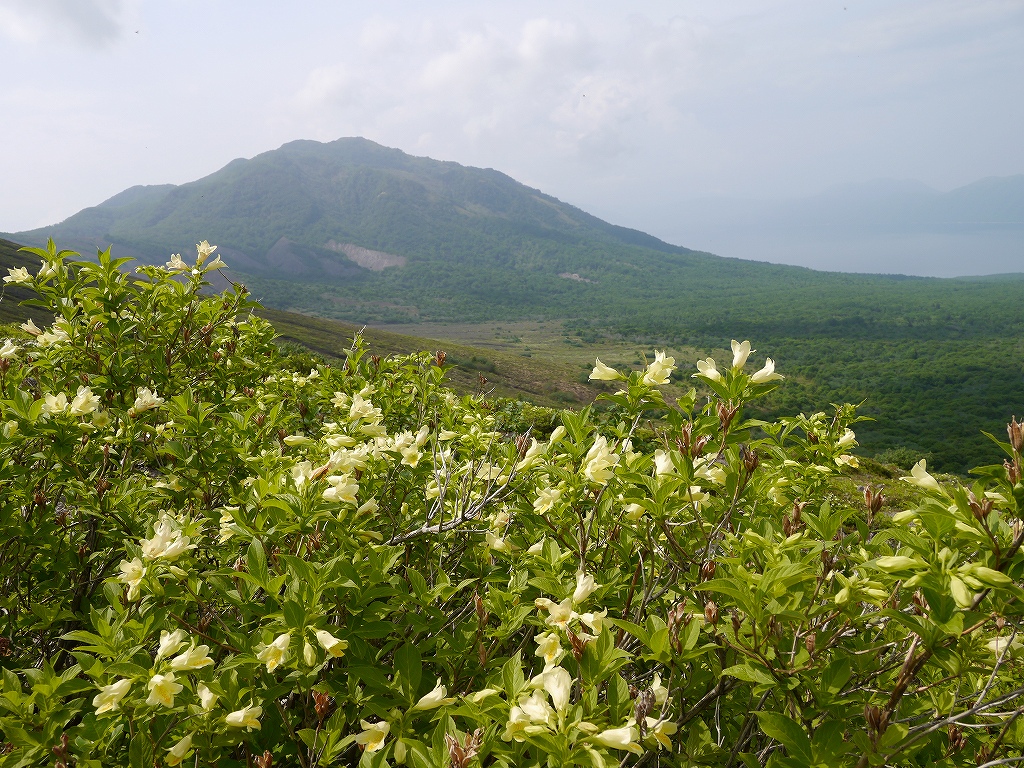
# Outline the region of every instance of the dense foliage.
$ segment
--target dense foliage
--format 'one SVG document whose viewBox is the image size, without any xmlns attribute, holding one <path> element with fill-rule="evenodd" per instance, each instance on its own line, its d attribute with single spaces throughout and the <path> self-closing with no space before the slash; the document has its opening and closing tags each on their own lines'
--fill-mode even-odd
<svg viewBox="0 0 1024 768">
<path fill-rule="evenodd" d="M 766 422 L 749 419 L 749 406 L 780 385 L 772 361 L 750 374 L 750 344 L 734 342 L 729 366 L 702 359 L 694 373 L 713 395 L 666 404 L 659 390 L 676 368 L 664 353 L 640 371 L 618 372 L 598 362 L 591 377 L 618 384 L 600 424 L 590 410 L 564 413 L 550 434 L 505 434 L 488 402 L 443 388 L 444 356 L 370 357 L 356 339 L 343 366 L 290 370 L 241 287 L 210 298 L 199 291 L 220 264 L 204 241 L 194 264 L 177 258 L 129 277 L 107 252 L 93 263 L 41 248 L 39 272 L 12 268 L 6 282 L 34 289 L 56 321 L 0 348 L 0 613 L 4 618 L 0 650 L 0 766 L 317 765 L 505 766 L 724 765 L 762 766 L 994 765 L 1024 749 L 1024 691 L 1020 660 L 1024 427 L 1011 423 L 1005 463 L 985 468 L 972 486 L 942 486 L 919 463 L 905 479 L 920 491 L 918 504 L 889 519 L 874 488 L 866 489 L 864 506 L 849 507 L 828 496 L 827 479 L 854 461 L 853 407 Z M 653 411 L 670 413 L 650 450 L 631 440 L 639 425 Z"/>
<path fill-rule="evenodd" d="M 468 322 L 558 319 L 589 332 L 627 338 L 633 343 L 717 349 L 737 335 L 767 343 L 797 382 L 783 401 L 768 403 L 764 415 L 770 418 L 832 402 L 866 402 L 864 413 L 878 420 L 862 428 L 863 447 L 873 453 L 901 447 L 932 458 L 935 468 L 961 473 L 996 456 L 978 430 L 995 431 L 1024 399 L 1024 369 L 1018 362 L 1023 352 L 1022 275 L 950 280 L 820 272 L 796 267 L 723 258 L 667 244 L 643 233 L 611 225 L 495 171 L 411 156 L 352 137 L 325 144 L 303 140 L 228 166 L 198 181 L 179 186 L 135 187 L 53 226 L 17 235 L 21 243 L 41 246 L 50 235 L 82 249 L 115 244 L 119 251 L 158 263 L 190 242 L 196 228 L 211 235 L 263 305 L 362 323 Z M 369 272 L 330 247 L 333 242 L 378 250 L 406 259 L 404 266 Z"/>
</svg>

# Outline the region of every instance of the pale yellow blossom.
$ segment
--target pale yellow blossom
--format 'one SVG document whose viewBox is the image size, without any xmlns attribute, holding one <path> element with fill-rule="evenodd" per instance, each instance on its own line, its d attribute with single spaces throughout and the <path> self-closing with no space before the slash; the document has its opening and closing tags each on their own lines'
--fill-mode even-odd
<svg viewBox="0 0 1024 768">
<path fill-rule="evenodd" d="M 441 682 L 441 678 L 438 678 L 434 689 L 419 699 L 412 707 L 410 711 L 424 711 L 429 710 L 452 703 L 456 700 L 455 698 L 447 697 L 447 689 Z"/>
<path fill-rule="evenodd" d="M 751 346 L 749 341 L 738 342 L 737 340 L 731 340 L 731 346 L 733 354 L 732 369 L 737 371 L 743 368 L 750 354 L 756 350 L 751 350 Z"/>
<path fill-rule="evenodd" d="M 148 681 L 148 688 L 150 692 L 146 702 L 150 706 L 162 705 L 166 707 L 173 707 L 175 695 L 182 690 L 183 686 L 175 681 L 175 677 L 173 672 L 169 672 L 165 674 L 156 674 Z"/>
<path fill-rule="evenodd" d="M 655 360 L 648 367 L 643 377 L 643 381 L 650 385 L 664 385 L 668 383 L 670 375 L 675 369 L 675 361 L 673 357 L 668 357 L 664 351 L 659 351 L 655 353 Z"/>
<path fill-rule="evenodd" d="M 268 672 L 273 672 L 281 665 L 287 662 L 289 657 L 290 633 L 282 633 L 276 637 L 272 643 L 263 647 L 256 655 L 257 659 L 265 664 Z"/>
<path fill-rule="evenodd" d="M 589 376 L 589 380 L 612 381 L 622 378 L 620 374 L 614 369 L 601 362 L 597 357 L 595 366 Z"/>
<path fill-rule="evenodd" d="M 131 679 L 124 678 L 108 685 L 100 688 L 100 693 L 93 698 L 92 703 L 96 708 L 95 713 L 98 715 L 118 709 L 121 701 L 128 692 L 131 686 Z"/>
<path fill-rule="evenodd" d="M 318 642 L 330 656 L 337 658 L 343 657 L 345 651 L 348 647 L 348 642 L 335 637 L 329 632 L 325 630 L 316 630 L 315 635 Z"/>
<path fill-rule="evenodd" d="M 367 752 L 377 751 L 383 746 L 390 729 L 389 723 L 385 721 L 374 723 L 361 719 L 360 723 L 363 731 L 354 738 L 356 743 L 362 745 Z"/>
<path fill-rule="evenodd" d="M 168 750 L 168 754 L 165 760 L 166 764 L 171 767 L 179 765 L 191 754 L 192 734 L 188 734 L 179 741 Z"/>
<path fill-rule="evenodd" d="M 239 728 L 243 727 L 248 730 L 261 729 L 261 725 L 258 718 L 262 715 L 262 706 L 246 706 L 239 710 L 234 711 L 225 716 L 225 723 L 230 726 Z"/>
<path fill-rule="evenodd" d="M 127 600 L 133 601 L 139 598 L 142 580 L 145 575 L 147 570 L 140 558 L 136 557 L 130 561 L 124 560 L 120 562 L 119 567 L 121 574 L 117 579 L 128 587 Z"/>
<path fill-rule="evenodd" d="M 763 368 L 751 375 L 750 381 L 755 384 L 766 383 L 771 381 L 780 380 L 785 377 L 775 372 L 775 366 L 774 361 L 770 358 L 766 358 L 766 362 Z"/>
</svg>

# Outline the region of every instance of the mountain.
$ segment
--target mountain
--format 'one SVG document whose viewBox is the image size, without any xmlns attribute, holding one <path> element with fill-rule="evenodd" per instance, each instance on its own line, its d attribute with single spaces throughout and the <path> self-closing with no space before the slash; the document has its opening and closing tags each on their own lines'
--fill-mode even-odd
<svg viewBox="0 0 1024 768">
<path fill-rule="evenodd" d="M 207 177 L 185 185 L 135 186 L 58 224 L 12 235 L 16 241 L 41 245 L 50 236 L 71 247 L 90 248 L 112 246 L 148 261 L 164 261 L 171 252 L 188 252 L 200 236 L 218 244 L 225 258 L 237 269 L 258 275 L 346 282 L 389 267 L 427 261 L 489 262 L 493 259 L 516 269 L 548 268 L 557 271 L 586 266 L 582 261 L 545 259 L 568 244 L 604 251 L 621 247 L 640 247 L 670 254 L 689 253 L 643 233 L 611 225 L 494 170 L 474 168 L 409 155 L 360 138 L 345 138 L 327 144 L 298 140 L 248 160 L 238 159 Z"/>
<path fill-rule="evenodd" d="M 888 336 L 896 317 L 932 304 L 935 286 L 889 277 L 824 274 L 801 268 L 730 259 L 671 245 L 644 233 L 610 224 L 498 172 L 413 156 L 357 137 L 329 142 L 295 141 L 250 159 L 237 159 L 213 174 L 188 184 L 133 187 L 54 226 L 9 235 L 11 240 L 40 246 L 50 236 L 60 245 L 87 253 L 112 245 L 116 253 L 162 264 L 171 253 L 189 254 L 199 238 L 217 244 L 226 262 L 245 278 L 267 305 L 360 321 L 476 320 L 533 317 L 575 318 L 629 332 L 774 335 L 845 329 L 871 334 L 881 321 Z M 826 209 L 853 196 L 876 200 L 879 193 L 837 190 L 818 202 Z M 951 320 L 962 329 L 993 322 L 992 317 L 954 312 Z M 930 199 L 926 189 L 895 189 L 887 197 Z M 929 322 L 898 323 L 899 333 L 928 334 Z M 765 314 L 762 291 L 768 291 L 778 311 Z M 964 199 L 983 200 L 983 189 Z"/>
</svg>

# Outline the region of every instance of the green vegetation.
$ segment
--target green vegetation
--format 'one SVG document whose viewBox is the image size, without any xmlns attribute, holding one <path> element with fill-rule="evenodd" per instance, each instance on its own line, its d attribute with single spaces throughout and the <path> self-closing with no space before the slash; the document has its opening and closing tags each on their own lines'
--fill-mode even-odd
<svg viewBox="0 0 1024 768">
<path fill-rule="evenodd" d="M 358 138 L 328 143 L 294 142 L 250 160 L 239 160 L 201 180 L 183 186 L 136 187 L 52 227 L 18 234 L 18 241 L 41 246 L 48 236 L 85 254 L 114 242 L 114 252 L 162 265 L 170 254 L 189 250 L 195 230 L 206 233 L 264 306 L 352 322 L 407 326 L 405 333 L 447 339 L 452 324 L 562 322 L 570 344 L 555 354 L 522 333 L 516 356 L 554 366 L 553 381 L 566 380 L 563 353 L 586 349 L 590 362 L 611 342 L 635 349 L 673 348 L 689 362 L 727 348 L 731 339 L 755 339 L 773 354 L 792 386 L 762 407 L 765 417 L 815 409 L 828 402 L 864 402 L 863 413 L 876 420 L 861 430 L 867 452 L 901 449 L 932 456 L 937 468 L 960 473 L 995 459 L 994 450 L 979 430 L 996 431 L 1014 412 L 1024 412 L 1024 274 L 997 279 L 934 279 L 832 273 L 718 257 L 666 244 L 644 233 L 613 226 L 497 172 L 418 158 Z M 356 246 L 402 257 L 404 264 L 375 271 L 361 267 L 337 249 Z M 584 403 L 597 392 L 580 385 L 552 392 L 533 385 L 521 391 L 544 402 Z M 473 364 L 480 351 L 452 352 L 466 367 L 494 382 L 511 366 Z"/>
<path fill-rule="evenodd" d="M 445 362 L 436 352 L 386 356 L 352 340 L 330 365 L 306 348 L 284 344 L 241 287 L 210 295 L 207 282 L 221 265 L 204 242 L 195 261 L 125 273 L 122 260 L 75 261 L 51 248 L 38 251 L 39 269 L 12 268 L 8 285 L 34 292 L 53 322 L 2 342 L 0 362 L 0 768 L 150 766 L 497 768 L 637 767 L 853 768 L 1011 764 L 1024 750 L 1021 632 L 1024 619 L 1024 426 L 1012 421 L 997 447 L 1005 459 L 981 470 L 973 483 L 935 477 L 919 462 L 906 475 L 852 456 L 859 422 L 853 405 L 770 421 L 753 418 L 757 404 L 790 386 L 738 342 L 717 367 L 702 361 L 695 389 L 678 389 L 693 371 L 660 352 L 636 370 L 596 365 L 603 407 L 558 411 L 452 392 L 444 386 Z M 471 370 L 502 369 L 500 357 L 479 350 L 462 361 Z"/>
</svg>

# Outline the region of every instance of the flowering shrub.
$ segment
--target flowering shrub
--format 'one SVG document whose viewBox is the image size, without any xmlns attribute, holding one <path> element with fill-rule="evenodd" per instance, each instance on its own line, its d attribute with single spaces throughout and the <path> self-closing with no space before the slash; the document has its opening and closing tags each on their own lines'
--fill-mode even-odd
<svg viewBox="0 0 1024 768">
<path fill-rule="evenodd" d="M 355 341 L 343 365 L 289 371 L 242 286 L 215 297 L 200 293 L 210 272 L 224 265 L 204 241 L 195 261 L 121 272 L 125 260 L 76 261 L 49 245 L 37 275 L 16 269 L 4 280 L 34 288 L 55 322 L 0 346 L 0 666 L 0 766 L 384 766 L 744 765 L 748 766 L 991 765 L 1024 749 L 1020 647 L 1024 427 L 1011 423 L 1006 464 L 981 469 L 973 485 L 941 485 L 920 464 L 905 480 L 920 489 L 920 504 L 889 518 L 875 489 L 866 488 L 863 508 L 836 504 L 828 481 L 854 459 L 853 407 L 765 423 L 744 418 L 744 406 L 780 384 L 773 360 L 748 374 L 749 342 L 734 343 L 731 365 L 699 360 L 694 375 L 710 395 L 666 403 L 659 390 L 677 366 L 664 352 L 642 371 L 620 372 L 598 362 L 591 377 L 620 383 L 603 422 L 588 409 L 564 412 L 551 434 L 503 434 L 485 401 L 443 388 L 443 354 L 378 359 Z M 656 412 L 659 448 L 646 453 L 631 442 L 638 427 Z"/>
</svg>

